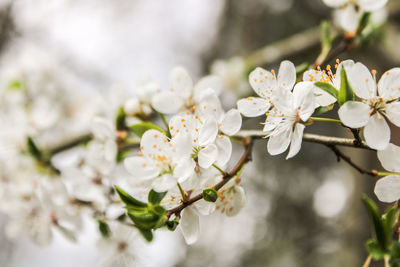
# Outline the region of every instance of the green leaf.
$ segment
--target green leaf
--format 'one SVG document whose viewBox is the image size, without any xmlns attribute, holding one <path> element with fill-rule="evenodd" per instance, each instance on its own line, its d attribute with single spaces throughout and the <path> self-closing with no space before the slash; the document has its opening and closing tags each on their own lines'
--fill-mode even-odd
<svg viewBox="0 0 400 267">
<path fill-rule="evenodd" d="M 338 91 L 332 84 L 324 82 L 315 82 L 314 85 L 328 93 L 337 99 L 338 97 Z"/>
<path fill-rule="evenodd" d="M 330 50 L 332 42 L 331 31 L 331 26 L 329 21 L 323 21 L 321 24 L 321 40 L 323 48 L 329 49 Z"/>
<path fill-rule="evenodd" d="M 44 161 L 44 157 L 42 152 L 39 149 L 32 138 L 29 135 L 27 138 L 27 145 L 29 154 L 33 157 L 38 161 L 40 162 Z"/>
<path fill-rule="evenodd" d="M 394 260 L 399 260 L 400 262 L 400 242 L 396 241 L 393 241 L 392 246 L 391 255 L 391 259 Z"/>
<path fill-rule="evenodd" d="M 105 222 L 101 220 L 97 220 L 98 222 L 98 228 L 101 234 L 104 238 L 109 238 L 111 235 L 112 234 L 108 224 Z"/>
<path fill-rule="evenodd" d="M 363 31 L 366 28 L 370 21 L 371 17 L 371 12 L 364 12 L 361 16 L 358 22 L 357 33 L 357 35 Z"/>
<path fill-rule="evenodd" d="M 167 225 L 168 230 L 173 231 L 174 231 L 179 224 L 179 221 L 174 219 L 175 220 L 169 221 L 166 222 L 166 227 Z"/>
<path fill-rule="evenodd" d="M 162 221 L 163 223 L 164 219 L 164 214 L 159 214 L 147 210 L 143 211 L 135 211 L 131 210 L 133 211 L 128 211 L 128 215 L 130 218 L 135 224 L 137 226 L 142 229 L 154 229 L 159 227 Z"/>
<path fill-rule="evenodd" d="M 215 202 L 218 198 L 218 194 L 216 190 L 212 188 L 207 189 L 203 190 L 203 191 L 202 195 L 204 200 L 210 202 Z"/>
<path fill-rule="evenodd" d="M 330 105 L 325 107 L 321 106 L 316 109 L 315 110 L 312 116 L 315 116 L 320 115 L 332 110 L 334 106 L 334 104 Z"/>
<path fill-rule="evenodd" d="M 134 198 L 131 196 L 126 192 L 117 186 L 114 186 L 118 194 L 123 202 L 127 205 L 134 208 L 146 208 L 147 206 L 147 204 Z"/>
<path fill-rule="evenodd" d="M 152 231 L 148 229 L 144 229 L 138 228 L 139 231 L 145 239 L 149 242 L 151 242 L 153 239 L 153 235 Z"/>
<path fill-rule="evenodd" d="M 115 121 L 116 125 L 116 129 L 118 130 L 122 130 L 126 129 L 126 122 L 125 124 L 126 118 L 126 113 L 123 107 L 120 107 L 118 110 Z"/>
<path fill-rule="evenodd" d="M 397 221 L 399 214 L 397 204 L 394 204 L 388 209 L 386 213 L 382 215 L 382 218 L 381 218 L 385 234 L 386 240 L 388 240 L 388 241 L 392 239 L 393 232 L 393 228 L 397 222 Z"/>
<path fill-rule="evenodd" d="M 22 89 L 23 87 L 23 83 L 19 80 L 15 80 L 11 81 L 8 85 L 8 89 L 10 90 L 14 90 L 17 91 Z"/>
<path fill-rule="evenodd" d="M 377 206 L 374 202 L 374 201 L 369 198 L 365 195 L 364 194 L 362 199 L 372 220 L 374 232 L 377 240 L 380 246 L 380 247 L 383 251 L 387 250 L 388 244 L 388 242 L 386 236 L 384 227 L 382 222 L 381 217 L 379 214 L 379 210 Z"/>
<path fill-rule="evenodd" d="M 383 259 L 385 254 L 385 253 L 384 249 L 383 251 L 379 243 L 376 239 L 370 239 L 372 240 L 368 240 L 366 244 L 366 249 L 373 259 L 378 260 Z"/>
<path fill-rule="evenodd" d="M 153 204 L 159 204 L 165 196 L 167 192 L 157 192 L 153 190 L 152 189 L 149 193 L 148 197 L 148 201 Z"/>
<path fill-rule="evenodd" d="M 154 129 L 164 133 L 164 130 L 155 124 L 151 122 L 144 122 L 140 123 L 132 125 L 129 127 L 132 132 L 136 135 L 141 138 L 142 136 L 147 130 Z"/>
<path fill-rule="evenodd" d="M 355 100 L 355 96 L 353 91 L 349 83 L 346 72 L 344 67 L 343 67 L 340 74 L 341 78 L 340 91 L 339 89 L 338 100 L 339 104 L 342 105 L 346 102 L 351 100 Z"/>
</svg>

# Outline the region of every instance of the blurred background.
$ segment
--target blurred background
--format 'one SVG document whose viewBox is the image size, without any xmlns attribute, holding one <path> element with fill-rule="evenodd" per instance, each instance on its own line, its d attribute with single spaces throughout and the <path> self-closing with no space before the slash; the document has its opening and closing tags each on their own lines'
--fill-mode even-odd
<svg viewBox="0 0 400 267">
<path fill-rule="evenodd" d="M 164 89 L 167 85 L 169 69 L 177 65 L 184 65 L 195 79 L 209 73 L 222 75 L 227 91 L 221 96 L 227 108 L 234 107 L 236 98 L 252 92 L 247 83 L 244 58 L 259 59 L 258 49 L 268 46 L 261 67 L 277 69 L 281 60 L 288 59 L 298 65 L 304 62 L 313 62 L 320 52 L 318 27 L 322 20 L 329 19 L 332 11 L 319 0 L 172 0 L 168 1 L 124 0 L 56 0 L 2 0 L 0 8 L 0 84 L 4 87 L 15 73 L 42 73 L 53 86 L 54 101 L 42 106 L 37 116 L 50 116 L 55 112 L 64 112 L 60 106 L 68 100 L 79 110 L 79 122 L 46 132 L 45 142 L 51 143 L 66 137 L 86 132 L 89 119 L 104 99 L 119 105 L 126 94 L 135 95 L 138 81 L 143 75 L 149 75 Z M 232 218 L 216 213 L 210 216 L 201 218 L 201 238 L 197 244 L 186 246 L 179 232 L 158 231 L 152 244 L 142 244 L 138 250 L 141 260 L 140 266 L 308 266 L 361 266 L 366 257 L 364 243 L 370 236 L 369 220 L 360 199 L 363 192 L 373 197 L 374 179 L 358 173 L 342 162 L 337 163 L 336 158 L 329 149 L 321 145 L 304 143 L 301 152 L 293 159 L 286 161 L 283 155 L 274 158 L 267 154 L 265 141 L 258 140 L 253 153 L 253 162 L 246 167 L 242 178 L 247 197 L 247 204 L 240 214 Z M 87 221 L 77 243 L 71 243 L 56 233 L 50 246 L 38 247 L 28 239 L 9 241 L 4 235 L 4 229 L 0 230 L 0 266 L 10 267 L 29 266 L 97 266 L 99 254 L 96 245 L 98 235 L 95 223 Z M 365 63 L 370 69 L 378 69 L 378 74 L 400 64 L 398 45 L 400 38 L 400 14 L 389 5 L 388 23 L 377 40 L 360 49 L 340 55 L 340 60 L 351 59 Z M 362 151 L 346 150 L 360 164 L 378 169 L 375 154 Z M 346 136 L 340 127 L 316 123 L 305 131 L 316 133 Z M 243 129 L 256 129 L 260 120 L 246 118 Z M 392 133 L 395 143 L 400 144 L 399 132 L 393 129 Z M 2 139 L 3 147 L 0 152 L 7 156 L 7 139 Z M 3 215 L 0 219 L 0 228 L 4 228 L 8 218 Z M 15 118 L 6 112 L 0 123 Z M 241 148 L 237 147 L 234 158 L 240 156 Z M 6 96 L 0 92 L 0 106 Z M 0 127 L 3 136 L 10 130 Z"/>
</svg>

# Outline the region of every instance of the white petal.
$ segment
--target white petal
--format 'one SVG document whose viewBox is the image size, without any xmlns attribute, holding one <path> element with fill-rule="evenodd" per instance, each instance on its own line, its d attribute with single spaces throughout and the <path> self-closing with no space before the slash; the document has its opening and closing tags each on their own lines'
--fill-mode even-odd
<svg viewBox="0 0 400 267">
<path fill-rule="evenodd" d="M 224 112 L 218 96 L 214 93 L 213 93 L 202 97 L 202 101 L 198 104 L 197 111 L 201 117 L 206 117 L 204 118 L 212 117 L 216 119 L 218 121 L 222 120 L 223 114 Z"/>
<path fill-rule="evenodd" d="M 283 88 L 287 90 L 292 90 L 293 87 L 296 81 L 296 69 L 293 63 L 289 61 L 286 60 L 281 62 L 277 79 L 278 81 L 278 85 Z"/>
<path fill-rule="evenodd" d="M 135 156 L 136 157 L 130 157 L 125 159 L 124 161 L 124 165 L 126 169 L 134 178 L 145 179 L 151 179 L 155 177 L 159 174 L 160 170 L 150 161 L 143 157 L 139 157 Z"/>
<path fill-rule="evenodd" d="M 377 197 L 380 201 L 390 203 L 396 201 L 400 199 L 400 176 L 393 175 L 389 175 L 377 181 L 374 191 Z"/>
<path fill-rule="evenodd" d="M 201 200 L 197 202 L 194 204 L 196 208 L 201 215 L 209 215 L 215 211 L 216 205 L 216 204 L 212 202 L 208 202 L 202 199 Z"/>
<path fill-rule="evenodd" d="M 217 121 L 213 118 L 208 118 L 204 123 L 200 129 L 199 132 L 199 144 L 200 146 L 204 146 L 213 142 L 214 142 L 215 139 L 218 133 L 218 126 Z"/>
<path fill-rule="evenodd" d="M 291 158 L 297 154 L 300 150 L 302 142 L 303 134 L 305 127 L 303 124 L 297 123 L 293 132 L 291 139 L 290 149 L 288 154 L 286 158 L 287 159 Z"/>
<path fill-rule="evenodd" d="M 175 92 L 167 91 L 163 91 L 155 94 L 152 99 L 152 104 L 153 108 L 162 113 L 169 114 L 177 113 L 183 106 L 184 104 L 183 98 L 178 94 Z"/>
<path fill-rule="evenodd" d="M 330 105 L 336 102 L 337 100 L 335 97 L 323 90 L 315 86 L 314 85 L 314 90 L 315 102 L 320 106 L 325 107 Z"/>
<path fill-rule="evenodd" d="M 354 101 L 348 101 L 342 106 L 340 108 L 338 112 L 339 117 L 342 123 L 347 126 L 351 128 L 359 128 L 364 126 L 367 125 L 367 124 L 370 117 L 369 111 L 370 113 L 370 107 L 367 105 L 363 103 Z"/>
<path fill-rule="evenodd" d="M 371 73 L 366 66 L 358 62 L 353 65 L 353 66 L 346 68 L 347 77 L 350 84 L 353 89 L 354 93 L 359 97 L 365 99 L 371 99 L 377 95 L 376 90 L 376 82 Z M 336 74 L 340 76 L 340 73 Z"/>
<path fill-rule="evenodd" d="M 362 9 L 366 11 L 375 11 L 385 6 L 388 1 L 389 0 L 359 0 L 359 4 Z"/>
<path fill-rule="evenodd" d="M 400 147 L 393 144 L 389 144 L 387 148 L 383 150 L 378 150 L 377 154 L 378 158 L 382 165 L 387 171 L 394 172 L 400 172 Z"/>
<path fill-rule="evenodd" d="M 395 103 L 387 104 L 386 105 L 386 112 L 385 112 L 388 119 L 394 124 L 399 127 L 400 127 L 400 102 L 393 102 Z"/>
<path fill-rule="evenodd" d="M 328 6 L 334 8 L 338 8 L 347 3 L 350 0 L 323 0 L 324 3 Z"/>
<path fill-rule="evenodd" d="M 246 196 L 243 187 L 236 185 L 234 188 L 233 198 L 232 208 L 233 209 L 229 208 L 226 211 L 227 216 L 230 217 L 237 215 L 244 206 L 245 206 L 246 202 Z"/>
<path fill-rule="evenodd" d="M 291 91 L 283 89 L 284 88 L 278 88 L 273 92 L 272 101 L 278 111 L 283 114 L 291 114 L 293 111 L 293 103 L 294 99 L 293 94 Z"/>
<path fill-rule="evenodd" d="M 266 119 L 263 130 L 265 132 L 274 130 L 279 124 L 282 120 L 283 119 L 282 114 L 276 109 L 274 108 L 270 110 L 269 114 Z"/>
<path fill-rule="evenodd" d="M 318 82 L 329 82 L 330 79 L 329 78 L 327 74 L 321 71 L 310 69 L 312 70 L 307 70 L 303 75 L 303 81 Z"/>
<path fill-rule="evenodd" d="M 192 207 L 186 207 L 182 212 L 182 214 L 180 222 L 180 228 L 187 244 L 190 245 L 196 242 L 198 238 L 200 230 L 200 226 L 199 217 L 195 211 Z"/>
<path fill-rule="evenodd" d="M 108 161 L 113 162 L 116 160 L 117 152 L 118 152 L 118 148 L 116 143 L 114 140 L 110 140 L 105 143 L 104 151 L 105 155 L 105 159 Z"/>
<path fill-rule="evenodd" d="M 232 144 L 230 140 L 227 136 L 218 136 L 216 139 L 215 143 L 217 147 L 218 151 L 217 162 L 215 163 L 219 166 L 224 166 L 229 160 L 231 156 L 232 152 Z"/>
<path fill-rule="evenodd" d="M 348 69 L 354 65 L 356 63 L 352 60 L 345 60 L 341 62 L 340 61 L 338 68 L 337 68 L 335 77 L 332 77 L 332 82 L 335 88 L 339 89 L 341 85 L 341 76 L 340 74 L 343 67 L 345 68 L 347 74 Z"/>
<path fill-rule="evenodd" d="M 244 99 L 240 99 L 237 103 L 238 111 L 239 109 L 240 113 L 247 117 L 257 117 L 266 113 L 270 107 L 271 106 L 269 102 L 265 99 L 256 97 L 249 97 Z"/>
<path fill-rule="evenodd" d="M 383 74 L 378 84 L 378 88 L 379 94 L 383 99 L 388 100 L 394 99 L 400 97 L 400 68 L 393 68 Z"/>
<path fill-rule="evenodd" d="M 220 130 L 227 135 L 233 135 L 237 133 L 240 129 L 242 124 L 242 118 L 240 112 L 236 109 L 230 109 L 225 115 L 221 123 Z"/>
<path fill-rule="evenodd" d="M 188 179 L 194 172 L 194 168 L 195 170 L 196 165 L 195 161 L 191 158 L 189 157 L 179 160 L 178 162 L 174 169 L 174 176 L 177 178 L 179 183 L 181 183 Z"/>
<path fill-rule="evenodd" d="M 218 150 L 215 144 L 208 144 L 203 150 L 202 148 L 198 154 L 198 162 L 200 167 L 204 168 L 208 168 L 216 161 L 218 154 Z"/>
<path fill-rule="evenodd" d="M 287 149 L 289 145 L 291 140 L 292 132 L 291 125 L 285 125 L 283 129 L 279 129 L 278 134 L 276 134 L 272 136 L 270 136 L 267 147 L 268 152 L 272 155 L 277 155 L 282 153 Z"/>
<path fill-rule="evenodd" d="M 177 182 L 177 180 L 172 176 L 168 174 L 165 174 L 165 175 L 158 177 L 152 182 L 152 189 L 153 189 L 158 192 L 164 192 L 169 190 L 176 186 Z"/>
<path fill-rule="evenodd" d="M 190 115 L 188 116 L 175 115 L 170 119 L 169 124 L 169 129 L 172 137 L 174 137 L 180 134 L 186 134 L 190 135 L 195 128 L 195 122 L 193 116 Z"/>
<path fill-rule="evenodd" d="M 200 101 L 201 97 L 201 93 L 205 90 L 209 88 L 213 89 L 218 96 L 222 90 L 223 86 L 223 82 L 221 78 L 219 76 L 213 75 L 209 75 L 200 79 L 196 84 L 193 90 L 194 92 L 194 97 L 195 101 Z"/>
<path fill-rule="evenodd" d="M 365 126 L 364 131 L 364 136 L 367 144 L 372 148 L 379 150 L 385 149 L 388 145 L 390 141 L 390 129 L 388 125 L 383 116 L 377 113 L 370 117 L 370 118 L 367 125 Z"/>
<path fill-rule="evenodd" d="M 262 68 L 258 67 L 250 73 L 249 78 L 249 82 L 253 89 L 260 97 L 265 98 L 269 98 L 271 95 L 272 90 L 277 87 L 277 82 L 274 74 Z"/>
<path fill-rule="evenodd" d="M 300 117 L 303 121 L 307 121 L 310 116 L 311 116 L 315 109 L 314 84 L 311 82 L 299 82 L 295 87 L 293 91 L 293 97 L 294 99 L 293 108 L 298 109 L 300 113 Z"/>
<path fill-rule="evenodd" d="M 127 100 L 124 105 L 124 109 L 127 114 L 135 114 L 140 112 L 141 108 L 141 106 L 138 98 L 131 98 Z"/>
<path fill-rule="evenodd" d="M 171 153 L 171 148 L 169 145 L 167 137 L 162 132 L 152 129 L 147 131 L 142 135 L 141 142 L 140 141 L 141 150 L 144 156 L 150 158 L 154 157 L 155 156 L 163 156 L 170 157 Z"/>
<path fill-rule="evenodd" d="M 185 158 L 191 155 L 192 151 L 192 142 L 191 135 L 186 133 L 180 133 L 175 136 L 175 137 L 171 139 L 170 143 L 172 143 L 176 151 L 175 155 L 176 155 L 177 158 Z"/>
<path fill-rule="evenodd" d="M 178 66 L 178 67 L 173 68 L 170 73 L 169 79 L 170 89 L 171 90 L 179 95 L 184 99 L 190 97 L 193 87 L 193 82 L 190 76 L 187 71 L 187 70 L 182 67 Z M 175 102 L 170 102 L 167 104 L 171 105 L 171 104 L 175 105 Z"/>
<path fill-rule="evenodd" d="M 338 9 L 334 11 L 334 19 L 336 23 L 337 24 L 341 26 L 344 30 L 348 32 L 352 32 L 356 30 L 357 29 L 360 12 L 358 12 L 355 6 L 350 4 L 342 8 Z"/>
<path fill-rule="evenodd" d="M 92 121 L 91 126 L 91 131 L 95 137 L 95 138 L 99 140 L 104 141 L 108 139 L 114 138 L 114 132 L 113 127 L 109 121 L 103 118 L 99 117 L 95 117 Z"/>
</svg>

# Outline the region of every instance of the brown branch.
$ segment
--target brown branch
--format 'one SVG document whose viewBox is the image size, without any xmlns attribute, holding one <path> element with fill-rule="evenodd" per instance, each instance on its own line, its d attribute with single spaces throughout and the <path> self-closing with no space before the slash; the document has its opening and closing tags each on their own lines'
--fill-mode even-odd
<svg viewBox="0 0 400 267">
<path fill-rule="evenodd" d="M 92 135 L 88 134 L 87 135 L 83 135 L 72 139 L 62 144 L 55 146 L 51 148 L 45 149 L 45 150 L 49 152 L 50 155 L 53 155 L 72 148 L 76 146 L 87 142 L 91 140 L 92 139 Z"/>
<path fill-rule="evenodd" d="M 366 174 L 374 177 L 377 176 L 378 176 L 378 174 L 377 170 L 368 170 L 361 167 L 355 163 L 354 163 L 350 157 L 346 155 L 341 151 L 334 145 L 326 145 L 335 153 L 338 162 L 342 159 L 346 162 L 352 167 L 362 174 Z"/>
<path fill-rule="evenodd" d="M 252 138 L 246 138 L 244 141 L 245 146 L 245 150 L 241 157 L 231 171 L 228 172 L 223 175 L 222 179 L 220 182 L 213 186 L 213 188 L 217 191 L 220 189 L 234 177 L 236 176 L 245 165 L 247 162 L 251 161 L 252 142 Z M 179 215 L 182 210 L 188 206 L 202 199 L 203 197 L 202 193 L 200 193 L 195 196 L 190 198 L 183 202 L 178 206 L 167 211 L 167 217 L 169 218 L 172 214 Z"/>
<path fill-rule="evenodd" d="M 335 145 L 351 147 L 370 150 L 375 150 L 371 148 L 363 141 L 359 144 L 357 140 L 353 139 L 336 137 L 320 135 L 315 134 L 305 133 L 303 136 L 303 141 L 322 144 L 327 145 Z M 263 138 L 266 136 L 265 132 L 257 130 L 242 130 L 237 133 L 234 137 L 243 138 Z"/>
</svg>

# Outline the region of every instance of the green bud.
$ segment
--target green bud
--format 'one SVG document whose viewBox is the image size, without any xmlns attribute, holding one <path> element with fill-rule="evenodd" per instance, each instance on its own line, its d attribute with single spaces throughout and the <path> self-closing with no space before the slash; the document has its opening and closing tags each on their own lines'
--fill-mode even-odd
<svg viewBox="0 0 400 267">
<path fill-rule="evenodd" d="M 168 229 L 168 230 L 173 231 L 175 230 L 179 223 L 179 221 L 177 220 L 171 220 L 173 221 L 168 221 L 167 220 L 166 225 Z"/>
<path fill-rule="evenodd" d="M 98 222 L 98 228 L 101 234 L 104 238 L 109 238 L 111 235 L 111 231 L 108 224 L 105 222 L 101 220 L 97 220 Z"/>
<path fill-rule="evenodd" d="M 216 190 L 212 188 L 208 188 L 210 189 L 205 189 L 202 194 L 205 201 L 211 202 L 215 202 L 217 200 L 218 196 L 218 194 Z"/>
</svg>

